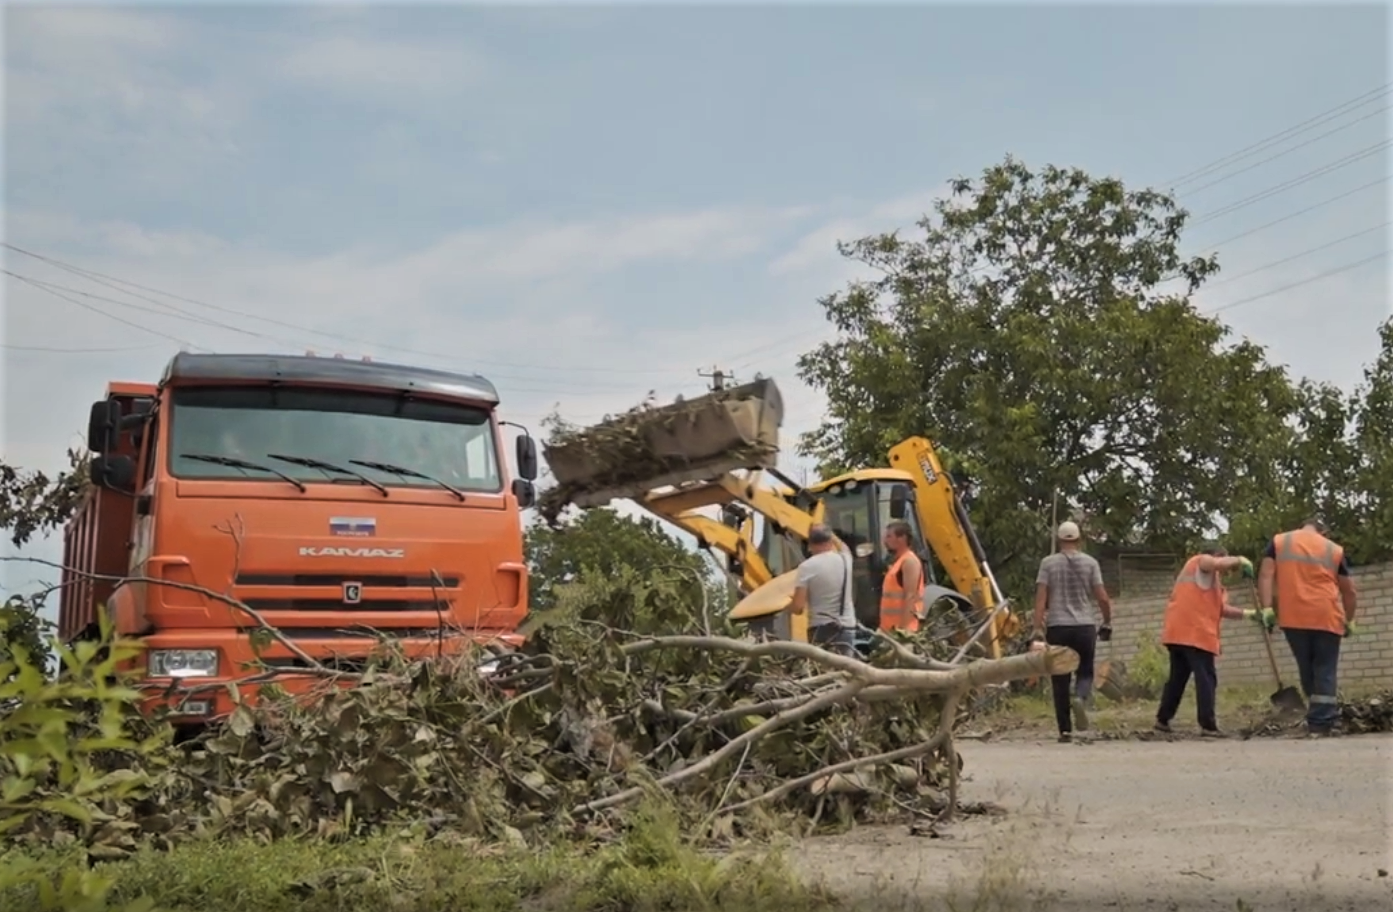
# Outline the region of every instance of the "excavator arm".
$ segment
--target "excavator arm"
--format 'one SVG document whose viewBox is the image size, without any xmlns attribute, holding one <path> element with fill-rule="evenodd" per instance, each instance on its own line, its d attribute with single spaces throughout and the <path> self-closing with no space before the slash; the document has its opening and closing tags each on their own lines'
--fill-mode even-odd
<svg viewBox="0 0 1393 912">
<path fill-rule="evenodd" d="M 917 517 L 927 542 L 956 589 L 970 600 L 977 611 L 988 613 L 982 629 L 990 655 L 999 657 L 1002 646 L 1019 631 L 1019 621 L 1012 613 L 998 585 L 966 510 L 930 441 L 922 437 L 910 437 L 893 446 L 889 452 L 891 467 L 907 472 L 913 479 Z"/>
</svg>

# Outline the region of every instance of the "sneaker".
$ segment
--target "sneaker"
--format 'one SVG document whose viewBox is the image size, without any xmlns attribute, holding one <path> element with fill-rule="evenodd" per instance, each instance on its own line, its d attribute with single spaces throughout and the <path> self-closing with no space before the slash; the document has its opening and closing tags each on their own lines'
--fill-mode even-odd
<svg viewBox="0 0 1393 912">
<path fill-rule="evenodd" d="M 1308 727 L 1306 735 L 1309 738 L 1325 738 L 1333 736 L 1334 732 L 1332 728 L 1326 727 Z"/>
<path fill-rule="evenodd" d="M 1157 732 L 1171 734 L 1173 731 L 1171 727 L 1168 723 L 1157 721 L 1153 726 L 1153 730 Z"/>
<path fill-rule="evenodd" d="M 1058 740 L 1059 743 L 1072 743 L 1072 733 L 1068 732 L 1064 732 L 1059 735 Z"/>
<path fill-rule="evenodd" d="M 1202 738 L 1225 738 L 1228 736 L 1223 732 L 1217 728 L 1215 729 L 1202 729 L 1200 734 Z"/>
<path fill-rule="evenodd" d="M 1075 698 L 1072 703 L 1074 728 L 1081 732 L 1085 732 L 1089 730 L 1089 721 L 1086 707 L 1081 699 Z"/>
</svg>

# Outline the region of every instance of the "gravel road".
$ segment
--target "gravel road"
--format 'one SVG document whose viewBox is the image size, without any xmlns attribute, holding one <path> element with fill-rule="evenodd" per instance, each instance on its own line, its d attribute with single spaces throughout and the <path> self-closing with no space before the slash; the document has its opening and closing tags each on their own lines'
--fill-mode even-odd
<svg viewBox="0 0 1393 912">
<path fill-rule="evenodd" d="M 963 800 L 995 801 L 1010 810 L 1003 818 L 970 818 L 948 829 L 944 839 L 910 836 L 907 827 L 862 828 L 844 836 L 808 840 L 794 862 L 856 905 L 886 910 L 950 909 L 985 911 L 1062 912 L 1087 909 L 1288 912 L 1393 909 L 1393 851 L 1389 809 L 1393 804 L 1393 736 L 1378 735 L 1317 740 L 1257 739 L 1246 741 L 1104 742 L 1082 745 L 1039 743 L 962 743 L 970 780 L 963 785 Z"/>
</svg>

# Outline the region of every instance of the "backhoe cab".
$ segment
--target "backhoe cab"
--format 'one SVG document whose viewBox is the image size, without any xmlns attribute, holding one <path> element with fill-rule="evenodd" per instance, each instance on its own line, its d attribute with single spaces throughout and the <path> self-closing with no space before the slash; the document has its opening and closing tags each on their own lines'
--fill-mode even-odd
<svg viewBox="0 0 1393 912">
<path fill-rule="evenodd" d="M 881 587 L 889 562 L 882 538 L 886 525 L 895 519 L 908 522 L 926 569 L 925 625 L 938 636 L 996 657 L 1020 626 L 1005 603 L 962 503 L 927 438 L 908 438 L 889 450 L 890 467 L 861 469 L 803 488 L 775 468 L 784 404 L 774 381 L 765 379 L 662 407 L 637 409 L 544 446 L 544 456 L 558 481 L 557 499 L 585 508 L 627 498 L 726 556 L 726 571 L 746 596 L 731 612 L 730 619 L 747 624 L 752 635 L 807 641 L 807 618 L 787 612 L 796 569 L 807 553 L 806 541 L 812 525 L 826 522 L 852 551 L 854 599 L 864 645 L 878 625 Z M 931 558 L 936 558 L 953 587 L 939 584 Z M 756 540 L 755 518 L 763 519 L 763 534 Z"/>
</svg>

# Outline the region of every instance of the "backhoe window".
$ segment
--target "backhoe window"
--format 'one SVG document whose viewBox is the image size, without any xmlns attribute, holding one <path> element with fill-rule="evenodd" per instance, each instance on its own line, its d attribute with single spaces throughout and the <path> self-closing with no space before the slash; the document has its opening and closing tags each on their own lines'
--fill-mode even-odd
<svg viewBox="0 0 1393 912">
<path fill-rule="evenodd" d="M 875 485 L 868 483 L 851 482 L 824 493 L 827 522 L 853 552 L 853 591 L 858 617 L 863 624 L 873 625 L 878 616 L 879 592 L 878 568 L 874 566 L 869 555 L 863 556 L 867 544 L 875 549 L 879 535 L 873 510 Z"/>
<path fill-rule="evenodd" d="M 175 477 L 195 479 L 271 479 L 273 475 L 180 458 L 180 453 L 225 456 L 266 464 L 268 453 L 307 457 L 349 468 L 389 487 L 439 488 L 436 483 L 352 464 L 350 459 L 386 463 L 434 477 L 464 491 L 497 492 L 502 485 L 490 413 L 485 409 L 460 403 L 406 398 L 400 395 L 297 387 L 199 387 L 173 390 L 169 466 Z M 281 472 L 308 483 L 347 477 L 278 461 L 268 463 Z"/>
</svg>

